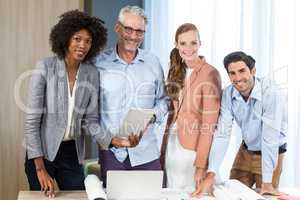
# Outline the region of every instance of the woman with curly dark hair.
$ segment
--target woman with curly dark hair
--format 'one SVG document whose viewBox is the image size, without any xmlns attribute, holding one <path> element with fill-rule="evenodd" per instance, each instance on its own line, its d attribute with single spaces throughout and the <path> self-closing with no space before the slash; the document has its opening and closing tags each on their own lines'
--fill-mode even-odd
<svg viewBox="0 0 300 200">
<path fill-rule="evenodd" d="M 47 196 L 54 197 L 54 179 L 60 190 L 84 190 L 84 177 L 82 165 L 84 158 L 84 144 L 85 136 L 89 134 L 104 148 L 108 147 L 110 140 L 103 136 L 98 121 L 98 108 L 99 76 L 98 72 L 91 61 L 101 49 L 105 46 L 107 39 L 107 31 L 100 19 L 88 15 L 78 10 L 73 10 L 62 14 L 59 21 L 52 29 L 50 35 L 50 44 L 55 55 L 45 59 L 38 63 L 36 68 L 33 72 L 30 82 L 28 96 L 28 108 L 25 113 L 25 124 L 24 128 L 26 152 L 25 170 L 31 190 L 43 190 Z"/>
</svg>

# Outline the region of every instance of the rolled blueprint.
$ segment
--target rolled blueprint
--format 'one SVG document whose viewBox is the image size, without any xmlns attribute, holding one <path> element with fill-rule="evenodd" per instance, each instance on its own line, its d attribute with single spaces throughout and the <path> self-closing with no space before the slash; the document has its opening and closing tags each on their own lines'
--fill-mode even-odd
<svg viewBox="0 0 300 200">
<path fill-rule="evenodd" d="M 86 177 L 84 181 L 86 192 L 89 200 L 107 200 L 107 196 L 104 190 L 102 181 L 100 181 L 98 177 L 95 175 L 91 174 Z"/>
</svg>

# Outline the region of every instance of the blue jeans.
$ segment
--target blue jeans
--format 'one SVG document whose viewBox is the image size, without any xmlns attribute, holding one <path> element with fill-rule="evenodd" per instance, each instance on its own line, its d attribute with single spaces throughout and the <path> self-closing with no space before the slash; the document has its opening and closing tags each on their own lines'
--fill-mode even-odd
<svg viewBox="0 0 300 200">
<path fill-rule="evenodd" d="M 85 190 L 84 183 L 84 178 L 83 168 L 81 164 L 79 164 L 76 150 L 75 141 L 71 140 L 73 141 L 68 141 L 62 142 L 59 149 L 54 161 L 49 161 L 44 158 L 45 167 L 49 175 L 54 179 L 55 179 L 60 190 Z M 36 190 L 40 191 L 41 187 L 37 175 L 35 165 L 33 159 L 28 160 L 26 155 L 25 166 L 25 170 L 29 184 L 31 190 Z"/>
</svg>

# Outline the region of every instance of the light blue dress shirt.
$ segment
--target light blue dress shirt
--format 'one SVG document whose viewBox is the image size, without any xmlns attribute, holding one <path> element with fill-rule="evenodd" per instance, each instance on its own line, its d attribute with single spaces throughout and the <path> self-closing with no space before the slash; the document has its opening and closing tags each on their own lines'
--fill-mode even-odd
<svg viewBox="0 0 300 200">
<path fill-rule="evenodd" d="M 255 77 L 255 84 L 249 97 L 247 103 L 238 91 L 231 85 L 224 89 L 222 97 L 221 108 L 217 128 L 215 132 L 209 158 L 209 164 L 208 171 L 217 172 L 222 162 L 229 144 L 233 121 L 234 119 L 241 130 L 242 134 L 242 138 L 245 142 L 249 150 L 262 152 L 262 178 L 264 183 L 272 183 L 272 175 L 277 163 L 279 146 L 286 142 L 287 126 L 287 109 L 285 108 L 286 102 L 284 97 L 278 88 L 275 83 L 266 78 L 259 78 Z"/>
<path fill-rule="evenodd" d="M 132 166 L 141 165 L 159 158 L 160 152 L 157 143 L 162 142 L 157 140 L 157 134 L 163 134 L 164 129 L 155 129 L 155 127 L 162 123 L 168 110 L 168 99 L 165 94 L 164 81 L 164 76 L 162 68 L 157 57 L 146 51 L 138 48 L 138 52 L 134 60 L 129 64 L 120 58 L 116 52 L 115 48 L 104 51 L 96 59 L 96 66 L 100 74 L 100 124 L 111 134 L 116 135 L 119 131 L 125 117 L 130 108 L 154 109 L 156 117 L 156 124 L 151 124 L 144 134 L 139 144 L 133 148 L 111 148 L 111 150 L 119 161 L 123 162 L 128 154 Z"/>
</svg>

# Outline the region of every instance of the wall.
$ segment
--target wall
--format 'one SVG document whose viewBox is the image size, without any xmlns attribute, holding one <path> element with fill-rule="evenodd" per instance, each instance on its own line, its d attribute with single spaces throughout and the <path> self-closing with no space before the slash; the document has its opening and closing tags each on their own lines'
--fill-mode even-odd
<svg viewBox="0 0 300 200">
<path fill-rule="evenodd" d="M 106 26 L 108 29 L 108 42 L 107 47 L 114 47 L 115 44 L 117 40 L 117 36 L 115 32 L 114 31 L 114 27 L 118 17 L 118 14 L 121 8 L 127 5 L 136 5 L 143 8 L 143 0 L 121 0 L 123 1 L 117 0 L 108 0 L 110 1 L 104 0 L 86 0 L 85 3 L 85 7 L 87 12 L 94 16 L 96 16 L 100 18 L 104 21 Z"/>
<path fill-rule="evenodd" d="M 51 55 L 48 42 L 48 38 L 50 29 L 58 20 L 57 16 L 68 10 L 78 8 L 82 10 L 84 4 L 83 0 L 0 0 L 0 36 L 1 40 L 0 45 L 0 61 L 1 59 L 0 70 L 1 80 L 0 89 L 1 93 L 0 98 L 0 187 L 0 200 L 16 200 L 18 191 L 28 189 L 23 167 L 24 159 L 24 149 L 22 145 L 23 133 L 23 114 L 16 104 L 14 97 L 14 88 L 16 79 L 24 72 L 33 68 L 36 62 L 46 56 Z M 21 96 L 24 96 L 25 92 L 26 84 L 22 84 Z"/>
</svg>

